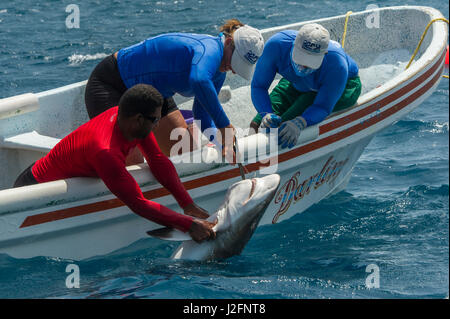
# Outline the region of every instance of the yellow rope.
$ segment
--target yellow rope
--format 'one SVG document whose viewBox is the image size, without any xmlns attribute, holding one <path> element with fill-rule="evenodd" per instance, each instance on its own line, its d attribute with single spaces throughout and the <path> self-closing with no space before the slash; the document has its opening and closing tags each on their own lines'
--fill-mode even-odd
<svg viewBox="0 0 450 319">
<path fill-rule="evenodd" d="M 439 21 L 443 21 L 449 24 L 448 20 L 444 18 L 436 18 L 429 22 L 425 29 L 417 46 L 412 56 L 405 69 L 405 70 L 408 69 L 417 54 L 424 39 L 427 33 L 429 28 L 434 22 Z M 353 12 L 349 10 L 346 14 L 344 29 L 342 40 L 342 48 L 344 48 L 345 44 L 346 36 L 347 32 L 347 28 L 349 17 Z M 447 75 L 443 75 L 443 77 L 448 79 L 450 77 Z"/>
<path fill-rule="evenodd" d="M 350 14 L 354 12 L 351 11 L 349 11 L 346 13 L 346 17 L 344 27 L 344 31 L 342 39 L 342 48 L 344 48 L 345 44 L 346 35 L 347 31 L 347 26 Z"/>
<path fill-rule="evenodd" d="M 429 28 L 432 24 L 433 23 L 437 21 L 443 21 L 449 24 L 449 22 L 447 19 L 443 18 L 438 18 L 429 22 L 424 31 L 418 45 L 415 50 L 410 60 L 405 69 L 408 69 L 416 55 L 424 39 Z"/>
</svg>

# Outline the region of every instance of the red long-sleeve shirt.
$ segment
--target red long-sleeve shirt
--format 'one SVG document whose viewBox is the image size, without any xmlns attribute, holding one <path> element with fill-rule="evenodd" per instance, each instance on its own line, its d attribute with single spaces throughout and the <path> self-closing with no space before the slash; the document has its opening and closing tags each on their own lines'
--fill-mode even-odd
<svg viewBox="0 0 450 319">
<path fill-rule="evenodd" d="M 180 180 L 173 164 L 161 151 L 152 132 L 146 139 L 137 139 L 130 142 L 125 139 L 118 126 L 117 121 L 118 106 L 106 111 L 84 124 L 64 138 L 44 157 L 37 161 L 31 170 L 36 180 L 40 183 L 73 177 L 100 177 L 111 192 L 129 207 L 132 211 L 141 216 L 162 225 L 176 228 L 185 232 L 190 228 L 193 218 L 173 211 L 166 207 L 155 202 L 145 199 L 138 184 L 126 169 L 125 159 L 129 152 L 137 145 L 144 155 L 152 173 L 159 182 L 172 193 L 182 209 L 193 202 Z"/>
</svg>

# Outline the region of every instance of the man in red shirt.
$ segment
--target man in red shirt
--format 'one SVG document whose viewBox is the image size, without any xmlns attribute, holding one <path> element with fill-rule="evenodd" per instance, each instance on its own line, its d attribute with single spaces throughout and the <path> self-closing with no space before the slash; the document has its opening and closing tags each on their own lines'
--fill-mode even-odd
<svg viewBox="0 0 450 319">
<path fill-rule="evenodd" d="M 176 228 L 184 232 L 189 232 L 192 238 L 198 242 L 215 238 L 215 233 L 212 229 L 214 224 L 202 219 L 209 217 L 207 212 L 195 204 L 181 182 L 173 164 L 161 151 L 152 132 L 161 117 L 161 108 L 163 104 L 163 97 L 156 89 L 149 85 L 143 84 L 138 84 L 127 90 L 120 100 L 119 105 L 100 114 L 81 126 L 63 139 L 45 156 L 32 165 L 21 174 L 15 182 L 14 187 L 46 182 L 80 176 L 93 177 L 100 177 L 111 192 L 127 205 L 133 212 L 145 218 L 162 225 Z M 130 150 L 134 149 L 137 145 L 146 159 L 151 171 L 157 180 L 172 193 L 185 214 L 181 214 L 155 202 L 145 199 L 138 184 L 126 169 L 125 160 Z"/>
</svg>

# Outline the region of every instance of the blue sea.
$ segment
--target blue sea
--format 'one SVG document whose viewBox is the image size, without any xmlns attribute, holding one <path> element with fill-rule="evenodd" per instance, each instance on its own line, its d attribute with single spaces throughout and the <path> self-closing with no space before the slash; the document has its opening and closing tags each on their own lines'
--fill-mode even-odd
<svg viewBox="0 0 450 319">
<path fill-rule="evenodd" d="M 355 167 L 350 182 L 345 190 L 313 206 L 302 214 L 274 225 L 259 227 L 241 254 L 223 261 L 205 262 L 171 261 L 169 257 L 177 245 L 149 237 L 111 254 L 77 262 L 62 259 L 39 257 L 28 259 L 17 259 L 0 254 L 0 298 L 66 298 L 235 299 L 386 299 L 449 298 L 449 81 L 443 78 L 435 93 L 418 108 L 394 125 L 379 133 L 367 147 Z M 0 98 L 28 92 L 39 92 L 87 79 L 95 65 L 112 52 L 157 34 L 178 31 L 217 34 L 217 29 L 226 19 L 236 18 L 257 28 L 262 28 L 365 10 L 370 3 L 383 7 L 398 5 L 422 5 L 420 1 L 403 0 L 367 1 L 330 1 L 326 0 L 306 1 L 259 0 L 251 1 L 166 0 L 162 1 L 124 0 L 107 1 L 67 0 L 62 1 L 0 0 Z M 80 9 L 80 27 L 71 29 L 66 27 L 66 7 L 73 2 Z M 80 268 L 80 288 L 66 288 L 67 266 L 74 263 Z M 449 3 L 441 0 L 430 0 L 425 3 L 439 10 L 448 18 Z M 374 275 L 378 275 L 378 286 L 369 284 Z"/>
</svg>

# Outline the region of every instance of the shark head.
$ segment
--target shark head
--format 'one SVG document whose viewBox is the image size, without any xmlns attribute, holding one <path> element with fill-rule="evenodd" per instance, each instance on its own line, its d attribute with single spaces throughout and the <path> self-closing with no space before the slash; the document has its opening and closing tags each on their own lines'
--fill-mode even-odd
<svg viewBox="0 0 450 319">
<path fill-rule="evenodd" d="M 280 183 L 280 176 L 277 174 L 273 174 L 263 177 L 243 180 L 233 184 L 228 190 L 223 203 L 216 212 L 207 219 L 210 221 L 218 220 L 214 228 L 216 235 L 215 240 L 205 241 L 199 244 L 193 241 L 189 235 L 173 229 L 159 230 L 148 232 L 149 235 L 163 239 L 170 240 L 185 240 L 176 250 L 172 256 L 173 259 L 206 260 L 227 258 L 241 253 L 246 244 L 250 239 L 270 203 L 274 197 Z"/>
<path fill-rule="evenodd" d="M 217 218 L 218 222 L 214 229 L 217 232 L 225 231 L 231 227 L 235 228 L 242 227 L 247 227 L 249 223 L 259 222 L 267 207 L 271 202 L 280 183 L 280 177 L 276 174 L 272 174 L 261 178 L 246 179 L 235 183 L 228 189 L 224 202 L 214 215 L 207 219 L 212 221 Z"/>
</svg>

